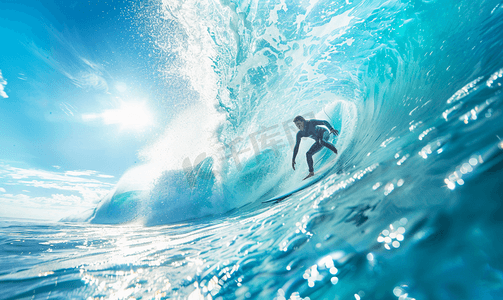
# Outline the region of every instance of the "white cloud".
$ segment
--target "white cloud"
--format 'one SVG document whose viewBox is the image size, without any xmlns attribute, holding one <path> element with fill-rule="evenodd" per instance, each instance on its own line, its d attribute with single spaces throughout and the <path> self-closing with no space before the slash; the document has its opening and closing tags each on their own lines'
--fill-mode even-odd
<svg viewBox="0 0 503 300">
<path fill-rule="evenodd" d="M 52 194 L 51 197 L 31 197 L 27 195 L 23 194 L 19 194 L 15 195 L 11 194 L 5 194 L 0 196 L 0 202 L 4 202 L 12 204 L 19 204 L 23 205 L 30 204 L 30 207 L 35 208 L 45 207 L 43 206 L 49 205 L 54 208 L 55 207 L 73 206 L 82 205 L 82 198 L 74 195 Z"/>
<path fill-rule="evenodd" d="M 64 102 L 60 103 L 60 105 L 61 110 L 67 115 L 70 116 L 74 116 L 74 112 L 76 112 L 76 110 L 71 104 Z"/>
<path fill-rule="evenodd" d="M 4 90 L 5 86 L 6 84 L 7 86 L 7 81 L 3 78 L 1 70 L 0 71 L 0 97 L 7 98 L 8 98 L 8 96 Z"/>
<path fill-rule="evenodd" d="M 2 197 L 0 197 L 0 203 L 2 208 L 0 211 L 0 218 L 8 218 L 21 219 L 25 220 L 29 219 L 41 221 L 41 220 L 50 221 L 58 221 L 71 215 L 75 216 L 85 216 L 87 211 L 89 211 L 90 207 L 76 206 L 59 206 L 37 205 L 41 198 L 39 198 L 28 205 L 19 204 L 19 201 L 8 202 Z M 51 202 L 53 198 L 52 196 L 47 202 Z M 57 196 L 53 197 L 57 199 Z"/>
<path fill-rule="evenodd" d="M 90 177 L 105 178 L 114 178 L 114 176 L 104 174 L 100 174 L 98 171 L 92 170 L 80 170 L 60 172 L 49 171 L 37 169 L 27 169 L 14 167 L 7 165 L 0 164 L 0 178 L 4 178 L 7 177 L 18 180 L 23 179 L 36 178 L 41 180 L 48 181 L 73 183 L 104 183 L 97 179 L 90 178 Z M 88 176 L 84 178 L 79 176 Z"/>
<path fill-rule="evenodd" d="M 14 167 L 0 162 L 0 183 L 9 186 L 9 195 L 4 188 L 0 188 L 0 192 L 5 193 L 0 195 L 0 206 L 9 205 L 9 211 L 16 212 L 12 217 L 24 218 L 25 217 L 23 213 L 24 209 L 31 211 L 30 218 L 45 219 L 52 219 L 48 216 L 58 216 L 59 219 L 76 212 L 94 207 L 98 201 L 108 194 L 115 186 L 115 182 L 112 181 L 113 176 L 102 174 L 95 170 L 56 172 L 37 169 L 29 169 Z M 38 208 L 38 215 L 34 214 Z"/>
<path fill-rule="evenodd" d="M 19 73 L 18 75 L 20 76 L 16 77 L 21 80 L 26 81 L 27 79 L 26 75 L 23 73 Z"/>
<path fill-rule="evenodd" d="M 89 176 L 94 175 L 98 173 L 99 172 L 91 170 L 87 170 L 85 171 L 67 171 L 63 174 L 70 176 Z"/>
<path fill-rule="evenodd" d="M 106 80 L 107 74 L 105 68 L 101 65 L 91 61 L 84 57 L 89 56 L 89 51 L 78 42 L 73 36 L 69 36 L 53 28 L 47 28 L 58 42 L 58 46 L 56 52 L 51 51 L 39 47 L 35 44 L 30 44 L 31 51 L 47 64 L 71 80 L 77 87 L 85 89 L 95 89 L 101 91 L 108 92 L 108 84 Z M 56 55 L 59 51 L 64 52 L 66 56 L 60 56 Z M 55 57 L 61 58 L 56 61 Z"/>
<path fill-rule="evenodd" d="M 83 71 L 78 73 L 78 75 L 72 75 L 67 72 L 61 72 L 66 76 L 79 88 L 93 88 L 99 90 L 108 91 L 108 85 L 106 81 L 99 72 L 92 70 L 87 71 Z"/>
<path fill-rule="evenodd" d="M 114 178 L 114 176 L 110 175 L 98 174 L 97 177 L 102 178 Z"/>
</svg>

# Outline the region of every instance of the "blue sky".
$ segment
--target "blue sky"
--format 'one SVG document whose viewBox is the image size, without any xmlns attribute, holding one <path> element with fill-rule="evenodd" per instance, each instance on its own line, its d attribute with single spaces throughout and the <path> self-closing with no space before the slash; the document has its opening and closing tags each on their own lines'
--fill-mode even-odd
<svg viewBox="0 0 503 300">
<path fill-rule="evenodd" d="M 174 100 L 179 92 L 172 88 L 176 83 L 167 83 L 160 74 L 159 57 L 134 15 L 134 2 L 126 1 L 17 0 L 13 1 L 0 0 L 0 77 L 0 203 L 3 207 L 0 217 L 23 217 L 20 209 L 24 207 L 25 217 L 53 220 L 78 210 L 91 207 L 113 186 L 127 169 L 140 162 L 137 153 L 146 145 L 153 142 L 177 110 Z M 51 210 L 50 214 L 43 214 L 41 209 Z"/>
</svg>

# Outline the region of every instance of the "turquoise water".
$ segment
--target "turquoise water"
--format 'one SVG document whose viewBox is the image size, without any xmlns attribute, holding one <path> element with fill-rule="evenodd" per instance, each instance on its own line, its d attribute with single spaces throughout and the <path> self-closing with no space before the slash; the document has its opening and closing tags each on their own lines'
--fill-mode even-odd
<svg viewBox="0 0 503 300">
<path fill-rule="evenodd" d="M 167 81 L 176 75 L 190 85 L 197 97 L 170 127 L 168 135 L 142 153 L 149 161 L 125 174 L 112 192 L 91 212 L 55 223 L 40 224 L 7 219 L 0 222 L 0 299 L 499 299 L 503 298 L 502 218 L 502 180 L 503 4 L 499 1 L 436 1 L 313 1 L 309 2 L 229 1 L 149 1 L 132 5 L 130 13 L 137 19 L 137 30 L 149 37 Z M 332 140 L 340 152 L 331 172 L 320 181 L 278 203 L 262 204 L 264 200 L 296 187 L 307 171 L 304 154 L 312 142 L 303 140 L 295 173 L 291 168 L 292 118 L 298 114 L 329 120 L 342 134 Z M 325 150 L 315 157 L 317 170 L 333 158 Z M 158 146 L 175 137 L 181 143 L 165 148 Z"/>
</svg>

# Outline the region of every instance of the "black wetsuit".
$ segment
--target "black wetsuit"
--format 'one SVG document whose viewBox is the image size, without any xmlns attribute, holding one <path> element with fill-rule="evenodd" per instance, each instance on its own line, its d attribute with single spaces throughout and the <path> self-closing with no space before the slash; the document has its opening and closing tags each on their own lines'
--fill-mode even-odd
<svg viewBox="0 0 503 300">
<path fill-rule="evenodd" d="M 329 139 L 327 134 L 325 139 L 324 136 L 327 131 L 325 128 L 319 127 L 316 125 L 324 125 L 332 131 L 333 127 L 327 121 L 321 120 L 312 119 L 304 121 L 304 130 L 298 132 L 296 138 L 296 144 L 294 148 L 293 161 L 295 161 L 300 143 L 302 137 L 310 137 L 316 141 L 307 152 L 306 156 L 309 169 L 309 172 L 314 172 L 312 156 L 319 151 L 324 147 L 328 148 L 335 153 L 337 153 L 336 148 L 330 143 L 326 142 L 326 139 Z"/>
</svg>

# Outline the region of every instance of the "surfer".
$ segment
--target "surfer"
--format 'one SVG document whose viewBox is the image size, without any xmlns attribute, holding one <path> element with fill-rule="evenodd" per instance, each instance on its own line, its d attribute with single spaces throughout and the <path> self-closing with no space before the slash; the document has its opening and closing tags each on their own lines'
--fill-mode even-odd
<svg viewBox="0 0 503 300">
<path fill-rule="evenodd" d="M 324 128 L 318 125 L 326 126 L 331 132 L 337 136 L 339 133 L 339 131 L 334 129 L 327 121 L 323 120 L 318 120 L 314 119 L 306 120 L 301 116 L 296 116 L 293 121 L 299 129 L 299 131 L 296 136 L 296 144 L 294 148 L 293 156 L 292 161 L 292 167 L 295 171 L 295 158 L 296 158 L 301 140 L 302 137 L 310 137 L 316 141 L 307 152 L 306 156 L 309 169 L 309 174 L 304 180 L 314 175 L 313 161 L 312 156 L 316 153 L 320 151 L 324 147 L 326 147 L 332 151 L 337 155 L 337 149 L 331 143 L 327 142 L 329 135 L 328 131 Z"/>
</svg>

